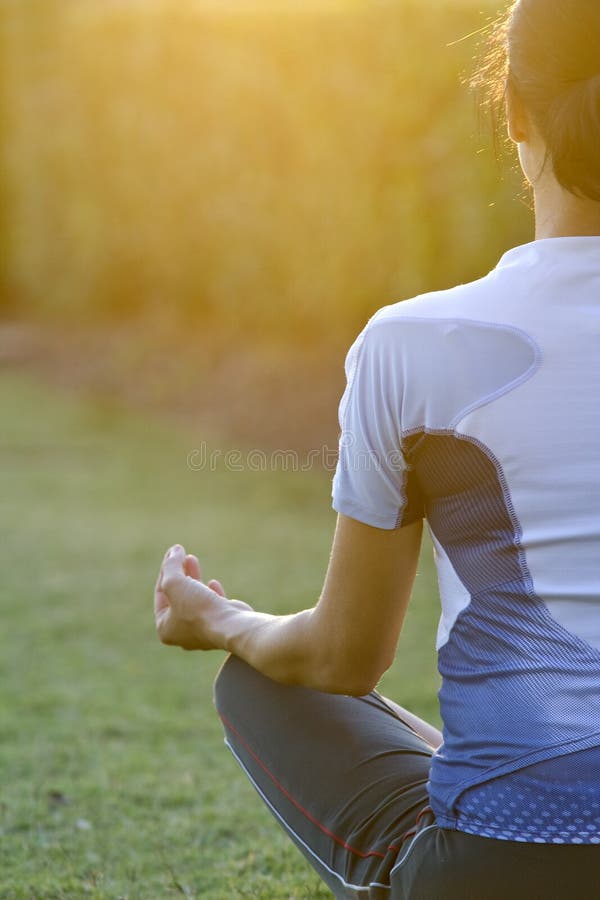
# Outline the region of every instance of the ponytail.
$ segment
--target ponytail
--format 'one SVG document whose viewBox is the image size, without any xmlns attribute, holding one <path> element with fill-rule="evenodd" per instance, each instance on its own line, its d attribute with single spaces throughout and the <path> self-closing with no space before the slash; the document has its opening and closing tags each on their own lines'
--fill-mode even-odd
<svg viewBox="0 0 600 900">
<path fill-rule="evenodd" d="M 578 82 L 557 97 L 549 106 L 543 130 L 556 177 L 560 184 L 570 192 L 600 202 L 600 72 L 591 78 Z"/>
<path fill-rule="evenodd" d="M 502 104 L 508 81 L 532 118 L 547 146 L 548 158 L 558 182 L 571 193 L 600 202 L 600 0 L 516 0 L 494 30 L 488 57 L 473 83 L 482 90 L 494 112 Z"/>
</svg>

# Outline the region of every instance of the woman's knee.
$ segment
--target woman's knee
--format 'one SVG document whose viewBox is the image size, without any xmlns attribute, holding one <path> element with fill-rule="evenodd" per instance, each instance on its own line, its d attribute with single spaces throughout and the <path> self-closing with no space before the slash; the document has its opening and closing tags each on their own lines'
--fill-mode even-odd
<svg viewBox="0 0 600 900">
<path fill-rule="evenodd" d="M 256 714 L 264 707 L 269 708 L 276 700 L 275 695 L 282 690 L 282 686 L 276 684 L 236 656 L 230 655 L 225 661 L 216 677 L 214 688 L 214 700 L 217 711 L 222 718 L 232 719 L 239 718 L 243 719 Z"/>
<path fill-rule="evenodd" d="M 219 671 L 215 680 L 214 687 L 214 701 L 218 714 L 226 714 L 232 704 L 231 701 L 235 698 L 239 698 L 240 691 L 242 691 L 244 683 L 243 674 L 243 668 L 245 664 L 235 656 L 229 655 L 224 662 Z"/>
</svg>

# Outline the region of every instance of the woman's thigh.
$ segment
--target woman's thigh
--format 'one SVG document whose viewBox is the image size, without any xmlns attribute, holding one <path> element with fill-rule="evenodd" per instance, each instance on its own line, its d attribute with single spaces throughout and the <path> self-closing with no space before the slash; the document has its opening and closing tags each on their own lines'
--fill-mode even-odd
<svg viewBox="0 0 600 900">
<path fill-rule="evenodd" d="M 263 799 L 308 860 L 338 897 L 389 896 L 389 875 L 401 851 L 403 835 L 414 826 L 417 815 L 428 804 L 427 785 L 432 749 L 393 712 L 376 692 L 364 698 L 332 695 L 297 687 L 287 687 L 275 683 L 232 656 L 222 668 L 215 686 L 215 704 L 224 724 L 227 744 Z"/>
</svg>

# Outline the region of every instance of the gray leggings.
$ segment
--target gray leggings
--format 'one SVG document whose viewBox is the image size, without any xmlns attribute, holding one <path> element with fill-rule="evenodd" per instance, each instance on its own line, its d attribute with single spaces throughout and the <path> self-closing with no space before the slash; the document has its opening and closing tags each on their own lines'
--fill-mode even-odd
<svg viewBox="0 0 600 900">
<path fill-rule="evenodd" d="M 215 685 L 215 705 L 224 725 L 227 744 L 269 809 L 337 898 L 368 898 L 372 900 L 568 900 L 587 900 L 596 895 L 600 869 L 600 846 L 547 845 L 494 840 L 437 827 L 426 790 L 432 750 L 376 692 L 361 698 L 325 694 L 303 688 L 282 686 L 268 679 L 235 657 L 227 658 Z"/>
</svg>

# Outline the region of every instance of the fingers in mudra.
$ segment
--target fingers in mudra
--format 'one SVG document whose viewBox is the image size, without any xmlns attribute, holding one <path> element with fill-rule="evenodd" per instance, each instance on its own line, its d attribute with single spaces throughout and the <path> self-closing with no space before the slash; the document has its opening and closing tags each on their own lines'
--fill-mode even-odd
<svg viewBox="0 0 600 900">
<path fill-rule="evenodd" d="M 182 647 L 189 650 L 196 649 L 213 649 L 214 645 L 210 637 L 210 624 L 215 611 L 217 597 L 225 599 L 225 593 L 219 581 L 213 581 L 206 585 L 201 581 L 201 570 L 198 558 L 190 554 L 186 555 L 184 548 L 176 544 L 167 553 L 163 561 L 155 593 L 155 606 L 156 624 L 159 636 L 163 643 Z"/>
<path fill-rule="evenodd" d="M 185 556 L 183 567 L 185 575 L 202 582 L 202 572 L 198 559 L 195 555 L 189 554 Z M 213 579 L 207 582 L 207 586 L 222 597 L 226 597 L 225 591 L 220 581 Z"/>
<path fill-rule="evenodd" d="M 202 574 L 200 564 L 198 558 L 191 554 L 185 556 L 183 567 L 184 573 L 188 576 L 196 580 L 201 581 L 202 579 Z"/>
</svg>

